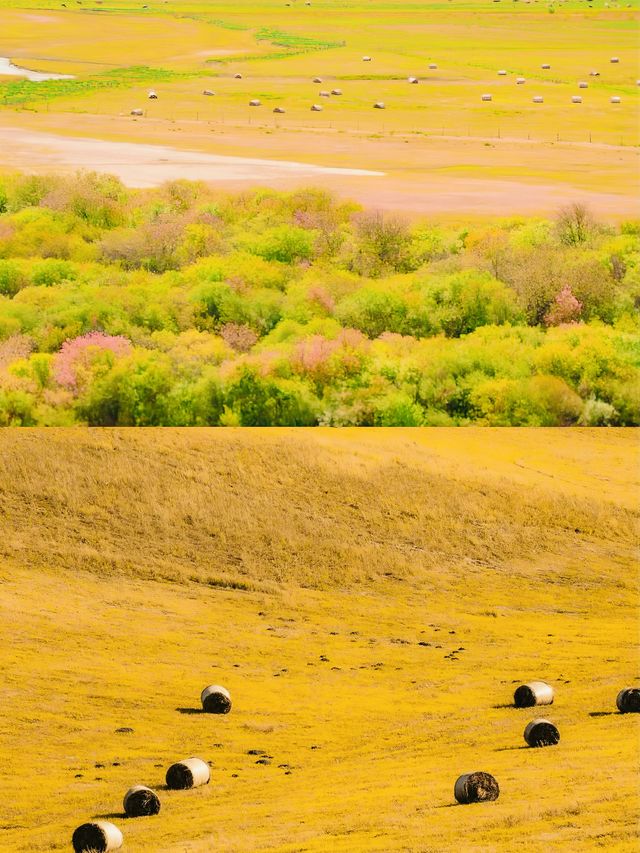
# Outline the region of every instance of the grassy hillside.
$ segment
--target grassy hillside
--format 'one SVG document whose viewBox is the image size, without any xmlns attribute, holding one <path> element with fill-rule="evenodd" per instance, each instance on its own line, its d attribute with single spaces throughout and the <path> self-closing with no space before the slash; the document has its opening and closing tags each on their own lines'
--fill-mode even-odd
<svg viewBox="0 0 640 853">
<path fill-rule="evenodd" d="M 201 430 L 21 431 L 0 435 L 0 604 L 8 638 L 1 651 L 5 690 L 0 749 L 4 774 L 3 844 L 10 850 L 66 850 L 75 824 L 107 814 L 124 830 L 126 851 L 393 851 L 635 849 L 638 718 L 614 714 L 616 691 L 637 679 L 637 652 L 628 629 L 637 619 L 634 504 L 637 498 L 638 444 L 630 431 Z M 517 682 L 547 678 L 558 693 L 548 715 L 562 731 L 557 748 L 525 749 L 522 732 L 532 713 L 508 707 Z M 452 784 L 460 773 L 478 769 L 494 773 L 503 790 L 496 804 L 454 806 Z M 162 791 L 167 764 L 194 753 L 212 762 L 212 783 L 194 792 Z M 138 781 L 160 788 L 163 805 L 159 818 L 126 820 L 120 816 L 122 794 Z M 228 685 L 235 707 L 225 719 L 194 714 L 201 688 L 212 681 Z M 255 748 L 272 757 L 269 764 L 256 764 Z"/>
</svg>

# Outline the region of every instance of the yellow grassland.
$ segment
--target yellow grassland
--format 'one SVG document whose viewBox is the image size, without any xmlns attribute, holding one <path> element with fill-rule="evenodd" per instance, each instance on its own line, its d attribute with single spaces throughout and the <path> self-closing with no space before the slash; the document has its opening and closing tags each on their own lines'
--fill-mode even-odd
<svg viewBox="0 0 640 853">
<path fill-rule="evenodd" d="M 15 430 L 0 434 L 0 605 L 5 638 L 0 653 L 4 687 L 0 735 L 0 765 L 3 771 L 0 849 L 15 851 L 68 850 L 73 827 L 94 816 L 108 816 L 123 829 L 127 853 L 195 851 L 565 851 L 637 849 L 638 716 L 614 713 L 616 692 L 638 680 L 636 522 L 639 453 L 636 434 L 622 430 Z M 558 691 L 555 704 L 544 711 L 561 729 L 560 745 L 540 750 L 526 749 L 522 733 L 533 712 L 509 707 L 516 683 L 535 677 L 550 681 Z M 452 785 L 460 772 L 491 771 L 501 784 L 500 800 L 481 806 L 455 806 Z M 189 793 L 162 790 L 167 765 L 192 754 L 212 762 L 212 784 Z M 127 820 L 121 816 L 122 795 L 135 782 L 158 788 L 163 806 L 158 818 Z M 235 706 L 225 718 L 196 713 L 201 687 L 213 682 L 229 687 Z M 264 749 L 272 764 L 258 764 L 250 749 Z"/>
</svg>

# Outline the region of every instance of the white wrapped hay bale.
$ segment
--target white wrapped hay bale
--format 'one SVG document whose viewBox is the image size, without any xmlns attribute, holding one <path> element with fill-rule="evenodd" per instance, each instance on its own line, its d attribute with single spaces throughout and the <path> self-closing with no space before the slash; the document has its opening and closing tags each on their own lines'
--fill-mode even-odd
<svg viewBox="0 0 640 853">
<path fill-rule="evenodd" d="M 581 89 L 587 89 L 588 87 L 588 83 L 584 81 L 580 81 L 578 84 L 578 88 Z"/>
<path fill-rule="evenodd" d="M 373 108 L 376 109 L 386 109 L 386 106 L 384 102 L 380 101 L 374 103 Z"/>
<path fill-rule="evenodd" d="M 322 78 L 318 77 L 314 77 L 312 82 L 318 84 L 323 82 Z"/>
<path fill-rule="evenodd" d="M 408 81 L 410 84 L 418 84 L 419 82 L 418 78 L 414 77 L 410 77 L 409 76 Z"/>
<path fill-rule="evenodd" d="M 342 90 L 338 88 L 335 88 L 331 90 L 331 94 L 335 96 L 340 96 L 343 94 Z"/>
<path fill-rule="evenodd" d="M 610 98 L 610 102 L 613 104 L 620 104 L 621 102 L 621 98 L 618 96 L 613 96 Z"/>
<path fill-rule="evenodd" d="M 532 98 L 532 102 L 536 104 L 540 104 L 544 103 L 544 98 L 541 96 L 535 96 Z"/>
<path fill-rule="evenodd" d="M 225 688 L 219 685 L 208 685 L 201 693 L 201 702 L 203 709 L 206 713 L 225 714 L 231 710 L 232 704 L 229 691 Z"/>
<path fill-rule="evenodd" d="M 322 106 L 317 104 L 313 104 L 310 109 L 315 112 L 319 112 L 323 110 L 323 108 Z"/>
<path fill-rule="evenodd" d="M 206 89 L 204 90 L 203 91 L 203 95 L 208 96 L 214 96 L 215 94 L 212 90 Z"/>
<path fill-rule="evenodd" d="M 619 61 L 619 57 L 611 57 L 610 62 L 613 64 L 619 64 L 620 60 Z"/>
<path fill-rule="evenodd" d="M 497 71 L 498 76 L 505 76 L 507 75 L 507 71 L 503 69 Z"/>
<path fill-rule="evenodd" d="M 331 94 L 329 91 L 325 90 L 321 90 L 319 93 L 319 96 L 322 97 L 329 98 Z"/>
<path fill-rule="evenodd" d="M 158 96 L 156 92 L 152 90 L 148 92 L 148 99 L 158 99 Z"/>
<path fill-rule="evenodd" d="M 362 61 L 368 62 L 372 61 L 372 57 L 367 55 L 362 57 Z"/>
<path fill-rule="evenodd" d="M 532 721 L 527 725 L 524 731 L 524 738 L 527 744 L 531 747 L 542 747 L 556 745 L 560 739 L 560 735 L 556 726 L 548 720 L 540 718 Z"/>
<path fill-rule="evenodd" d="M 99 820 L 83 824 L 74 831 L 72 838 L 72 843 L 75 853 L 106 853 L 121 848 L 123 843 L 123 836 L 121 832 L 114 824 L 106 821 Z"/>
<path fill-rule="evenodd" d="M 275 107 L 273 110 L 274 113 L 281 114 L 283 114 L 287 111 L 282 107 Z"/>
<path fill-rule="evenodd" d="M 429 70 L 436 70 L 438 69 L 438 65 L 434 63 L 432 63 L 428 65 Z"/>
<path fill-rule="evenodd" d="M 143 110 L 138 108 L 134 109 L 132 109 L 130 113 L 133 116 L 143 116 Z"/>
<path fill-rule="evenodd" d="M 640 688 L 625 688 L 618 693 L 616 702 L 618 710 L 622 713 L 640 713 Z"/>
<path fill-rule="evenodd" d="M 183 790 L 201 786 L 209 783 L 210 779 L 210 770 L 208 764 L 201 759 L 194 757 L 177 762 L 169 767 L 166 774 L 166 781 L 167 787 L 173 790 Z"/>
<path fill-rule="evenodd" d="M 482 94 L 481 99 L 484 102 L 491 102 L 492 100 L 492 95 L 490 94 Z"/>
<path fill-rule="evenodd" d="M 251 99 L 248 106 L 257 107 L 261 106 L 261 101 L 258 99 Z"/>
<path fill-rule="evenodd" d="M 480 771 L 461 775 L 457 780 L 454 787 L 454 794 L 458 803 L 465 804 L 497 800 L 499 796 L 499 786 L 496 779 L 491 774 Z"/>
<path fill-rule="evenodd" d="M 580 96 L 572 96 L 571 101 L 572 103 L 577 104 L 581 104 L 582 102 L 582 97 Z"/>
<path fill-rule="evenodd" d="M 514 693 L 514 705 L 521 708 L 539 705 L 549 705 L 553 703 L 554 699 L 554 690 L 549 684 L 539 681 L 533 681 L 522 685 L 517 688 Z"/>
<path fill-rule="evenodd" d="M 156 793 L 151 789 L 143 785 L 137 785 L 130 788 L 126 793 L 123 800 L 123 807 L 127 817 L 137 817 L 158 815 L 160 808 L 160 800 Z"/>
<path fill-rule="evenodd" d="M 526 78 L 522 77 L 518 77 L 516 80 L 516 84 L 519 85 L 525 84 L 526 82 Z"/>
</svg>

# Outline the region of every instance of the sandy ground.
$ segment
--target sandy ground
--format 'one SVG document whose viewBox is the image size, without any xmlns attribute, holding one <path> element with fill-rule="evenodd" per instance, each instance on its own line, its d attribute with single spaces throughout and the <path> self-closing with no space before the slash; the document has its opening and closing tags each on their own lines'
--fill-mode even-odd
<svg viewBox="0 0 640 853">
<path fill-rule="evenodd" d="M 615 146 L 437 137 L 377 137 L 340 133 L 332 134 L 274 128 L 222 127 L 206 122 L 172 122 L 122 117 L 107 120 L 95 115 L 0 113 L 0 167 L 33 171 L 89 169 L 114 173 L 130 186 L 151 186 L 176 178 L 200 179 L 231 190 L 260 186 L 288 189 L 313 184 L 377 208 L 402 211 L 410 216 L 431 215 L 455 216 L 532 214 L 551 215 L 562 205 L 579 200 L 588 204 L 596 215 L 614 220 L 640 215 L 637 192 L 639 149 Z"/>
</svg>

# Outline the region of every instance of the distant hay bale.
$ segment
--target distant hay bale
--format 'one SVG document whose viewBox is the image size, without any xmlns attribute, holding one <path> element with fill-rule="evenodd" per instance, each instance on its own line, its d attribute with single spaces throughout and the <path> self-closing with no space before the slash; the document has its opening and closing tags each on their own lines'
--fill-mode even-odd
<svg viewBox="0 0 640 853">
<path fill-rule="evenodd" d="M 337 88 L 335 88 L 331 90 L 331 94 L 335 96 L 340 96 L 343 94 L 341 89 Z"/>
<path fill-rule="evenodd" d="M 532 102 L 536 104 L 540 104 L 544 103 L 544 100 L 542 96 L 535 96 L 532 98 Z"/>
<path fill-rule="evenodd" d="M 283 114 L 286 112 L 284 108 L 282 107 L 275 107 L 273 110 L 274 113 Z"/>
<path fill-rule="evenodd" d="M 596 70 L 592 70 L 588 73 L 593 77 L 597 77 L 600 76 L 600 72 Z"/>
<path fill-rule="evenodd" d="M 384 102 L 380 101 L 374 103 L 373 108 L 376 109 L 386 109 L 386 106 Z"/>
<path fill-rule="evenodd" d="M 234 79 L 242 79 L 242 74 L 238 73 L 237 72 L 234 76 Z"/>
<path fill-rule="evenodd" d="M 571 101 L 572 103 L 577 104 L 581 104 L 582 102 L 582 97 L 580 96 L 572 96 Z"/>
<path fill-rule="evenodd" d="M 610 98 L 610 102 L 613 104 L 620 104 L 621 102 L 621 98 L 618 96 L 613 96 Z"/>
<path fill-rule="evenodd" d="M 522 77 L 518 77 L 516 80 L 516 84 L 521 85 L 526 83 L 526 78 Z"/>
<path fill-rule="evenodd" d="M 436 70 L 438 69 L 438 65 L 434 63 L 432 63 L 428 65 L 429 70 Z"/>
<path fill-rule="evenodd" d="M 312 82 L 318 84 L 323 82 L 322 78 L 318 77 L 314 77 Z"/>
<path fill-rule="evenodd" d="M 418 84 L 419 82 L 418 78 L 414 77 L 410 77 L 409 76 L 408 81 L 410 84 Z"/>
<path fill-rule="evenodd" d="M 218 685 L 209 685 L 201 692 L 201 701 L 203 709 L 206 713 L 225 714 L 230 712 L 232 706 L 230 694 L 226 688 Z M 281 110 L 283 108 L 275 108 Z"/>
<path fill-rule="evenodd" d="M 133 116 L 143 116 L 143 114 L 144 114 L 142 109 L 136 108 L 137 109 L 132 109 L 130 113 Z"/>
<path fill-rule="evenodd" d="M 258 99 L 251 99 L 248 106 L 257 107 L 261 106 L 261 101 Z"/>
<path fill-rule="evenodd" d="M 548 720 L 544 719 L 537 719 L 530 722 L 526 727 L 524 731 L 524 738 L 527 744 L 531 747 L 542 747 L 556 745 L 560 739 L 560 735 L 556 726 Z"/>
<path fill-rule="evenodd" d="M 372 57 L 370 56 L 363 56 L 362 59 L 362 61 L 368 62 L 372 61 Z"/>
<path fill-rule="evenodd" d="M 159 798 L 155 792 L 149 788 L 143 785 L 137 785 L 130 788 L 126 793 L 123 800 L 123 807 L 127 817 L 132 817 L 152 816 L 158 814 L 161 806 Z"/>
<path fill-rule="evenodd" d="M 610 62 L 613 64 L 617 64 L 620 62 L 619 57 L 611 57 Z"/>
<path fill-rule="evenodd" d="M 216 94 L 211 90 L 206 89 L 204 90 L 203 91 L 203 95 L 208 96 L 212 96 Z"/>
<path fill-rule="evenodd" d="M 310 111 L 318 112 L 323 110 L 323 108 L 322 106 L 317 104 L 313 104 L 310 109 L 312 110 Z"/>
<path fill-rule="evenodd" d="M 530 707 L 537 705 L 549 705 L 553 703 L 554 697 L 554 692 L 552 687 L 548 683 L 537 681 L 533 681 L 522 685 L 517 688 L 514 693 L 514 705 L 519 708 Z"/>
<path fill-rule="evenodd" d="M 490 94 L 482 94 L 481 99 L 484 102 L 488 102 L 492 101 L 492 95 Z"/>
<path fill-rule="evenodd" d="M 177 762 L 170 766 L 166 774 L 166 781 L 167 787 L 173 790 L 181 790 L 193 788 L 206 784 L 210 781 L 210 772 L 209 767 L 206 762 L 198 758 L 191 758 Z"/>
<path fill-rule="evenodd" d="M 148 97 L 150 99 L 157 99 L 158 97 L 157 93 L 155 91 L 151 90 L 150 92 L 149 90 Z"/>
<path fill-rule="evenodd" d="M 640 688 L 625 688 L 618 693 L 616 702 L 618 710 L 622 713 L 640 713 Z"/>
<path fill-rule="evenodd" d="M 581 89 L 587 89 L 588 87 L 588 83 L 584 81 L 580 81 L 577 86 Z"/>
<path fill-rule="evenodd" d="M 497 799 L 499 795 L 499 786 L 497 781 L 492 775 L 485 772 L 473 772 L 475 773 L 463 774 L 457 779 L 454 789 L 454 795 L 459 804 L 467 804 L 488 801 L 493 801 Z"/>
<path fill-rule="evenodd" d="M 121 848 L 123 843 L 123 837 L 121 831 L 113 824 L 106 821 L 100 820 L 83 824 L 74 831 L 72 838 L 72 843 L 75 853 L 104 853 Z"/>
<path fill-rule="evenodd" d="M 507 71 L 503 69 L 497 71 L 498 76 L 505 76 L 507 75 Z"/>
<path fill-rule="evenodd" d="M 551 67 L 551 65 L 547 63 L 545 63 L 541 65 L 541 68 L 544 70 L 549 70 Z"/>
<path fill-rule="evenodd" d="M 324 90 L 319 92 L 319 96 L 329 98 L 331 94 L 329 91 L 326 91 Z"/>
</svg>

